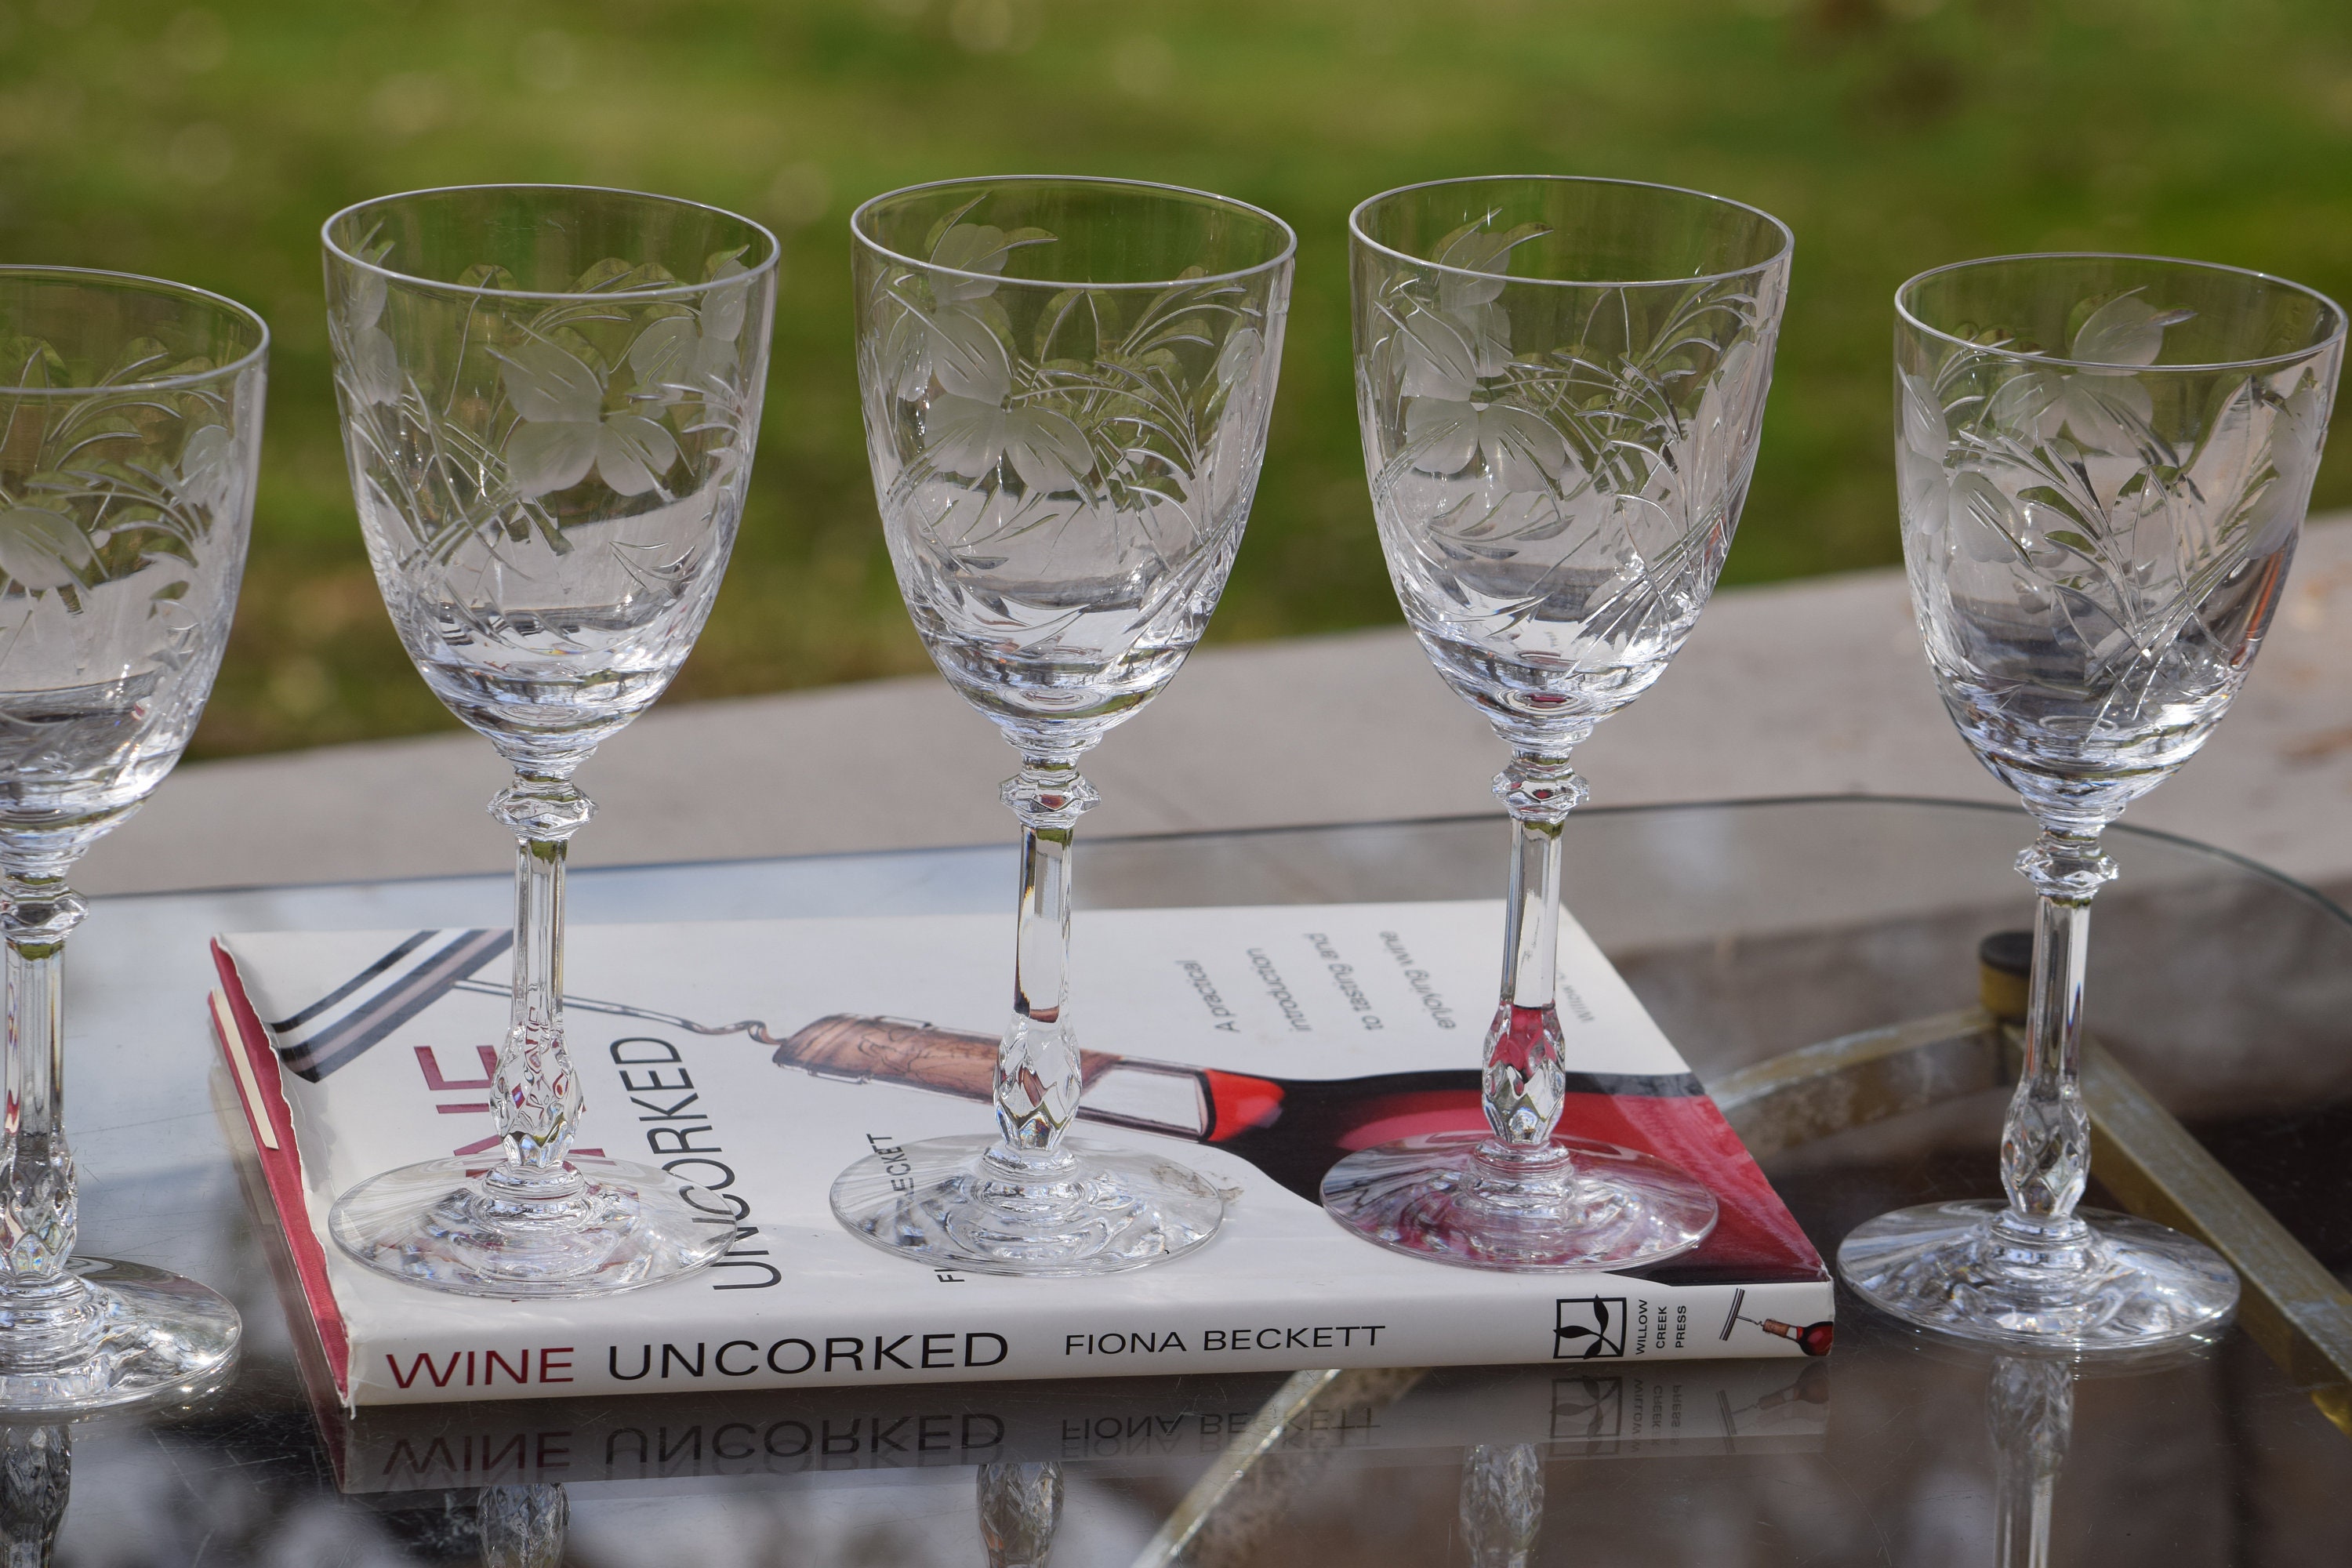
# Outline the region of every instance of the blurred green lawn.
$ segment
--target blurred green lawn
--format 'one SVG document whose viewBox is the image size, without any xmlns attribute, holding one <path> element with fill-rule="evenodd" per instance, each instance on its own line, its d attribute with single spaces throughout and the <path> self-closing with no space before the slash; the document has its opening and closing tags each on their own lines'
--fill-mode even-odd
<svg viewBox="0 0 2352 1568">
<path fill-rule="evenodd" d="M 845 216 L 866 195 L 928 178 L 994 172 L 1107 172 L 1204 186 L 1271 206 L 1301 232 L 1296 297 L 1275 431 L 1249 537 L 1212 637 L 1260 637 L 1378 623 L 1396 616 L 1371 531 L 1349 385 L 1343 220 L 1354 201 L 1391 184 L 1455 174 L 1554 170 L 1653 178 L 1735 195 L 1781 215 L 1798 234 L 1796 270 L 1763 450 L 1728 579 L 1750 582 L 1894 561 L 1886 404 L 1891 289 L 1912 270 L 1967 256 L 2031 248 L 2142 248 L 2258 267 L 2352 298 L 2352 5 L 2325 0 L 1183 0 L 1149 6 L 1100 0 L 252 0 L 195 11 L 172 0 L 14 0 L 0 18 L 0 258 L 156 272 L 219 289 L 260 308 L 277 331 L 266 468 L 237 633 L 195 749 L 218 755 L 448 726 L 408 667 L 376 600 L 346 492 L 325 356 L 316 230 L 328 213 L 359 197 L 430 184 L 521 178 L 654 188 L 753 212 L 788 236 L 772 376 L 749 513 L 716 615 L 675 690 L 682 698 L 761 691 L 926 668 L 898 604 L 873 513 L 854 387 Z M 2352 439 L 2338 439 L 2317 504 L 2352 504 Z"/>
</svg>

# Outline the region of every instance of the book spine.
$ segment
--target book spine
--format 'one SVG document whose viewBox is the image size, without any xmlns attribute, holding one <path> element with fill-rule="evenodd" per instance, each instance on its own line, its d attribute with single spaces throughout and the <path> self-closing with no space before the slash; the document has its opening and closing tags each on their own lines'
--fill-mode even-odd
<svg viewBox="0 0 2352 1568">
<path fill-rule="evenodd" d="M 731 1321 L 611 1337 L 526 1331 L 464 1339 L 387 1336 L 352 1344 L 350 1396 L 354 1406 L 480 1400 L 1092 1377 L 1407 1366 L 1548 1364 L 1590 1370 L 1633 1361 L 1800 1356 L 1821 1352 L 1780 1329 L 1825 1325 L 1833 1295 L 1827 1280 L 1765 1285 L 1665 1287 L 1609 1276 L 1569 1276 L 1534 1281 L 1523 1301 L 1482 1304 L 1474 1315 L 1441 1293 L 1388 1305 L 1356 1321 L 1304 1310 L 1299 1301 L 1234 1301 L 1210 1317 L 1128 1309 L 1115 1321 L 1081 1323 L 1036 1309 L 965 1310 L 833 1321 L 814 1315 L 785 1327 Z"/>
<path fill-rule="evenodd" d="M 231 953 L 217 939 L 210 946 L 221 984 L 210 994 L 208 1008 L 215 1037 L 247 1119 L 247 1130 L 301 1289 L 319 1350 L 337 1391 L 348 1402 L 351 1347 L 346 1325 L 329 1282 L 323 1246 L 308 1213 L 299 1149 L 290 1104 L 285 1094 L 278 1062 Z"/>
</svg>

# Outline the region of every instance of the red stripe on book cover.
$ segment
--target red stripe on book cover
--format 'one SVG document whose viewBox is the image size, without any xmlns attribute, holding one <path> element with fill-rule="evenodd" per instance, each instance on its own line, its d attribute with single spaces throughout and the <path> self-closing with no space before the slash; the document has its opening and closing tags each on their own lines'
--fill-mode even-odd
<svg viewBox="0 0 2352 1568">
<path fill-rule="evenodd" d="M 254 1128 L 256 1151 L 339 1394 L 349 1399 L 349 1333 L 328 1279 L 324 1250 L 308 1217 L 297 1139 L 283 1089 L 278 1057 L 251 1002 L 233 957 L 217 940 L 211 944 L 217 972 L 241 1039 L 220 1039 L 224 1055 L 242 1050 L 261 1091 L 262 1104 L 246 1104 L 248 1120 L 267 1115 L 277 1149 L 268 1148 L 257 1124 Z"/>
<path fill-rule="evenodd" d="M 1655 1154 L 1696 1176 L 1717 1199 L 1720 1213 L 1716 1228 L 1696 1250 L 1635 1274 L 1661 1284 L 1768 1283 L 1815 1281 L 1829 1278 L 1821 1257 L 1713 1100 L 1703 1095 L 1673 1098 L 1572 1094 L 1567 1097 L 1559 1130 Z"/>
<path fill-rule="evenodd" d="M 1572 1092 L 1565 1095 L 1558 1132 L 1625 1147 L 1663 1158 L 1696 1176 L 1718 1199 L 1719 1221 L 1707 1240 L 1691 1253 L 1634 1274 L 1664 1285 L 1812 1282 L 1828 1279 L 1822 1258 L 1712 1100 L 1701 1093 L 1665 1095 Z M 1397 1077 L 1282 1082 L 1205 1068 L 1216 1116 L 1207 1142 L 1248 1160 L 1288 1189 L 1314 1203 L 1327 1171 L 1345 1153 L 1419 1134 L 1484 1131 L 1487 1125 L 1475 1072 L 1422 1075 L 1423 1083 L 1396 1089 Z"/>
</svg>

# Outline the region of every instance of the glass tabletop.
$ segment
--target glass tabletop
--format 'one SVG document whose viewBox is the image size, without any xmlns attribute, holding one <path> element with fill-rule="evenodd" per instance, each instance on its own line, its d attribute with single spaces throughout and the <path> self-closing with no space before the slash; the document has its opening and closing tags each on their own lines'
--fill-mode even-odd
<svg viewBox="0 0 2352 1568">
<path fill-rule="evenodd" d="M 69 1126 L 80 1163 L 83 1250 L 177 1268 L 229 1293 L 247 1318 L 247 1344 L 233 1382 L 193 1406 L 100 1417 L 66 1428 L 0 1427 L 0 1520 L 13 1561 L 84 1564 L 947 1564 L 1039 1562 L 1038 1499 L 1059 1486 L 1055 1563 L 1981 1563 L 2025 1560 L 2038 1529 L 2053 1563 L 2280 1564 L 2352 1561 L 2352 1440 L 2242 1331 L 2199 1357 L 2078 1378 L 1933 1342 L 1842 1300 L 1836 1352 L 1826 1360 L 1148 1380 L 415 1408 L 346 1421 L 315 1411 L 215 1099 L 205 941 L 216 931 L 503 923 L 510 886 L 490 877 L 138 896 L 96 900 L 69 963 Z M 1567 826 L 1566 901 L 1710 1084 L 1801 1046 L 1970 1005 L 1981 936 L 2031 922 L 2031 891 L 2010 868 L 2031 828 L 2016 811 L 1937 802 L 1845 798 L 1581 811 Z M 2352 1268 L 2352 921 L 2326 899 L 2251 863 L 2167 836 L 2116 829 L 2109 846 L 2124 874 L 2098 900 L 2092 947 L 2088 1026 L 2327 1269 Z M 1508 838 L 1499 817 L 1089 841 L 1076 858 L 1081 908 L 1496 897 Z M 1006 846 L 575 872 L 570 900 L 576 922 L 1009 910 L 1015 867 Z M 1765 1169 L 1825 1253 L 1851 1225 L 1900 1203 L 1999 1194 L 1994 1153 L 2003 1093 L 1988 1090 L 1770 1154 Z"/>
</svg>

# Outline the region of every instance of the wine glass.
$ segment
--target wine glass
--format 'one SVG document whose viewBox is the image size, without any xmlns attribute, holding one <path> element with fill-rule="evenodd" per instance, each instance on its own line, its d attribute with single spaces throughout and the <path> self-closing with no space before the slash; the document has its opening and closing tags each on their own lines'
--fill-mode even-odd
<svg viewBox="0 0 2352 1568">
<path fill-rule="evenodd" d="M 72 1255 L 77 1235 L 76 1172 L 62 1124 L 63 946 L 86 912 L 65 878 L 89 845 L 132 814 L 176 762 L 194 730 L 225 649 L 246 552 L 261 436 L 268 332 L 257 315 L 226 300 L 179 284 L 105 272 L 10 265 L 0 271 L 0 930 L 5 942 L 5 1125 L 0 1142 L 0 1414 L 89 1409 L 188 1390 L 228 1364 L 241 1332 L 236 1310 L 203 1285 L 142 1266 Z"/>
<path fill-rule="evenodd" d="M 1896 440 L 1903 540 L 1916 617 L 1946 708 L 1980 762 L 2020 795 L 2042 831 L 2017 863 L 2039 896 L 2023 1068 L 2003 1131 L 2001 1164 L 2008 1202 L 1930 1205 L 1880 1216 L 1850 1234 L 1838 1253 L 1841 1274 L 1865 1299 L 1911 1322 L 1981 1342 L 2084 1351 L 2136 1350 L 2210 1334 L 2227 1320 L 2238 1294 L 2235 1275 L 2217 1255 L 2182 1235 L 2132 1216 L 2076 1211 L 2088 1175 L 2091 1130 L 2080 1093 L 2078 1051 L 2090 900 L 2116 870 L 2097 843 L 2103 827 L 2199 750 L 2242 686 L 2279 598 L 2319 458 L 2346 334 L 2342 310 L 2300 285 L 2230 268 L 2144 257 L 2051 254 L 1967 262 L 1915 277 L 1896 294 Z"/>
<path fill-rule="evenodd" d="M 1003 794 L 1024 831 L 1012 1013 L 992 1073 L 999 1135 L 934 1140 L 859 1160 L 834 1185 L 835 1214 L 861 1238 L 935 1267 L 1013 1274 L 1085 1275 L 1169 1259 L 1208 1241 L 1223 1216 L 1217 1188 L 1165 1156 L 1065 1141 L 1082 1090 L 1080 1054 L 1066 1014 L 1070 847 L 1076 822 L 1097 800 L 1076 759 L 1163 687 L 1204 630 L 1238 549 L 1262 458 L 1288 298 L 1295 236 L 1279 218 L 1233 200 L 1173 187 L 1104 179 L 1005 178 L 930 184 L 874 198 L 853 214 L 860 381 L 879 509 L 901 589 L 919 633 L 952 688 L 1000 727 L 1023 761 Z"/>
<path fill-rule="evenodd" d="M 428 687 L 514 769 L 489 809 L 518 840 L 511 1022 L 493 1077 L 500 1152 L 486 1161 L 442 1157 L 377 1175 L 342 1195 L 330 1220 L 338 1245 L 377 1271 L 441 1290 L 497 1297 L 567 1297 L 635 1289 L 708 1265 L 733 1240 L 733 1206 L 659 1170 L 612 1160 L 583 1172 L 567 1160 L 584 1100 L 562 1036 L 562 899 L 566 843 L 593 810 L 571 777 L 595 748 L 657 699 L 705 623 L 738 526 L 758 427 L 779 252 L 773 236 L 746 218 L 671 197 L 580 187 L 518 185 L 446 189 L 379 198 L 337 213 L 322 229 L 335 380 L 357 510 L 382 594 L 400 637 Z"/>
<path fill-rule="evenodd" d="M 1390 574 L 1407 618 L 1443 679 L 1483 713 L 1514 754 L 1495 785 L 1514 823 L 1500 1005 L 1484 1045 L 1485 1132 L 1427 1133 L 1356 1152 L 1331 1168 L 1321 1190 L 1327 1210 L 1345 1226 L 1385 1247 L 1459 1266 L 1524 1271 L 1636 1268 L 1696 1247 L 1716 1223 L 1716 1199 L 1679 1168 L 1634 1150 L 1556 1134 L 1569 1073 L 1556 990 L 1560 827 L 1587 792 L 1569 759 L 1596 725 L 1655 682 L 1696 624 L 1728 550 L 1752 468 L 1790 260 L 1789 229 L 1759 210 L 1692 191 L 1568 176 L 1455 179 L 1395 190 L 1363 202 L 1350 216 L 1358 401 L 1371 498 Z"/>
</svg>

